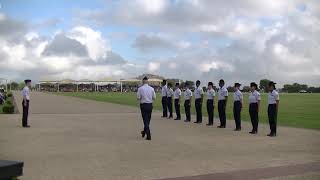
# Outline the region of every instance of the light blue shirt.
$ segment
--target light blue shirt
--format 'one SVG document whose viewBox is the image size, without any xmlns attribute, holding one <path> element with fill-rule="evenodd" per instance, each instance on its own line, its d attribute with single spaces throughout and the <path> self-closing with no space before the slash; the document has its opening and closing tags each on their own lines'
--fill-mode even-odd
<svg viewBox="0 0 320 180">
<path fill-rule="evenodd" d="M 147 84 L 144 84 L 144 85 L 138 88 L 137 97 L 137 99 L 139 99 L 141 104 L 144 103 L 153 103 L 153 101 L 156 97 L 155 90 L 154 92 L 154 88 L 153 88 Z"/>
<path fill-rule="evenodd" d="M 255 91 L 250 93 L 249 96 L 249 103 L 258 103 L 261 99 L 260 94 L 256 89 Z"/>
<path fill-rule="evenodd" d="M 168 90 L 167 85 L 166 85 L 162 87 L 161 92 L 162 97 L 166 97 L 167 95 L 167 88 Z"/>
<path fill-rule="evenodd" d="M 167 88 L 167 97 L 172 97 L 174 93 L 173 89 L 171 88 Z"/>
<path fill-rule="evenodd" d="M 227 87 L 226 89 L 224 85 L 223 87 L 220 88 L 218 92 L 218 100 L 226 100 L 227 95 L 228 97 L 228 92 Z"/>
<path fill-rule="evenodd" d="M 239 89 L 238 90 L 234 92 L 234 97 L 233 95 L 234 101 L 242 101 L 243 97 L 243 95 Z"/>
<path fill-rule="evenodd" d="M 21 93 L 23 97 L 24 98 L 28 100 L 30 100 L 30 90 L 28 86 L 25 86 L 22 91 Z"/>
<path fill-rule="evenodd" d="M 192 96 L 192 92 L 189 88 L 185 90 L 184 93 L 184 99 L 186 100 L 190 100 Z"/>
<path fill-rule="evenodd" d="M 207 93 L 207 99 L 213 100 L 215 95 L 215 93 L 214 89 L 210 89 L 210 91 L 208 88 Z"/>
<path fill-rule="evenodd" d="M 181 91 L 178 87 L 174 92 L 174 99 L 179 99 L 181 95 Z"/>
<path fill-rule="evenodd" d="M 272 90 L 274 91 L 268 93 L 268 104 L 276 104 L 276 101 L 280 100 L 279 99 L 279 94 L 276 90 Z"/>
<path fill-rule="evenodd" d="M 199 87 L 196 88 L 194 93 L 195 95 L 195 99 L 200 99 L 204 93 L 203 89 L 199 86 Z"/>
</svg>

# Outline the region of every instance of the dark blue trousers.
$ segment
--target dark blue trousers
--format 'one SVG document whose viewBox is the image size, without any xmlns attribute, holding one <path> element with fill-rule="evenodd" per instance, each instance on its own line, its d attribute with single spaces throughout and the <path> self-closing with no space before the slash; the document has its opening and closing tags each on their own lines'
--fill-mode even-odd
<svg viewBox="0 0 320 180">
<path fill-rule="evenodd" d="M 186 117 L 186 121 L 191 121 L 191 112 L 190 111 L 191 107 L 190 100 L 185 100 L 184 104 Z"/>
<path fill-rule="evenodd" d="M 268 107 L 268 116 L 269 122 L 271 133 L 272 134 L 276 134 L 277 132 L 277 113 L 276 104 L 269 104 Z"/>
<path fill-rule="evenodd" d="M 219 100 L 218 103 L 218 110 L 220 122 L 220 126 L 226 126 L 226 100 Z"/>
<path fill-rule="evenodd" d="M 29 100 L 25 100 L 28 102 L 26 102 L 26 106 L 24 106 L 24 99 L 22 103 L 23 109 L 22 122 L 22 126 L 24 127 L 28 126 L 28 120 L 29 106 Z"/>
<path fill-rule="evenodd" d="M 167 105 L 168 99 L 167 101 L 167 96 L 163 96 L 162 99 L 162 103 L 163 113 L 163 117 L 167 117 L 168 115 L 167 111 L 168 109 Z"/>
<path fill-rule="evenodd" d="M 207 106 L 208 120 L 208 124 L 213 124 L 214 118 L 214 104 L 213 99 L 208 99 L 207 102 Z"/>
<path fill-rule="evenodd" d="M 252 124 L 253 129 L 251 130 L 257 132 L 258 130 L 259 119 L 258 112 L 258 103 L 250 103 L 249 107 L 249 111 Z"/>
<path fill-rule="evenodd" d="M 200 98 L 196 99 L 195 100 L 196 115 L 196 122 L 200 122 L 201 124 L 202 120 L 202 99 Z"/>
<path fill-rule="evenodd" d="M 235 123 L 236 125 L 236 129 L 241 129 L 241 102 L 239 101 L 234 101 L 233 111 Z"/>
<path fill-rule="evenodd" d="M 147 137 L 151 137 L 150 127 L 149 127 L 151 119 L 152 111 L 153 107 L 152 103 L 142 103 L 144 104 L 140 104 L 140 107 L 143 120 L 144 126 L 144 132 L 146 133 Z"/>
</svg>

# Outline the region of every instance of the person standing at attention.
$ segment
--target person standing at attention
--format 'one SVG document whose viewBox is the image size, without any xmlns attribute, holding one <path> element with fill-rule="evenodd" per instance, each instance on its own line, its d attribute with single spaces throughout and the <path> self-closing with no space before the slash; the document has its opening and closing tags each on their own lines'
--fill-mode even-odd
<svg viewBox="0 0 320 180">
<path fill-rule="evenodd" d="M 236 127 L 234 131 L 241 131 L 241 111 L 243 103 L 243 96 L 240 90 L 240 88 L 241 84 L 237 83 L 235 83 L 234 88 L 235 91 L 233 96 L 234 100 L 233 112 L 234 116 L 235 123 Z"/>
<path fill-rule="evenodd" d="M 186 88 L 184 92 L 184 97 L 185 101 L 184 103 L 186 118 L 185 122 L 190 122 L 191 120 L 191 114 L 190 110 L 191 108 L 192 92 L 189 88 L 189 83 L 186 82 L 185 84 L 185 88 Z"/>
<path fill-rule="evenodd" d="M 181 85 L 178 83 L 176 83 L 175 88 L 176 86 L 174 93 L 174 107 L 175 105 L 176 118 L 173 120 L 181 120 L 180 105 L 180 103 L 181 91 L 179 87 Z"/>
<path fill-rule="evenodd" d="M 277 116 L 279 104 L 279 94 L 276 90 L 275 83 L 276 82 L 270 81 L 268 85 L 268 91 L 269 89 L 268 98 L 268 116 L 270 128 L 270 132 L 268 135 L 268 136 L 273 137 L 275 137 L 277 133 Z"/>
<path fill-rule="evenodd" d="M 144 138 L 146 134 L 146 140 L 151 140 L 151 134 L 149 125 L 150 125 L 151 118 L 153 107 L 153 102 L 156 98 L 156 94 L 155 93 L 154 88 L 148 85 L 148 79 L 149 78 L 145 77 L 143 79 L 143 84 L 142 86 L 138 88 L 137 94 L 137 98 L 140 102 L 140 108 L 143 120 L 144 126 L 144 130 L 142 131 L 141 132 L 142 137 Z"/>
<path fill-rule="evenodd" d="M 172 84 L 170 83 L 168 83 L 167 94 L 167 106 L 169 111 L 169 115 L 168 119 L 174 118 L 173 117 L 173 105 L 172 101 L 173 93 L 174 93 L 172 88 Z"/>
<path fill-rule="evenodd" d="M 226 126 L 226 107 L 228 96 L 228 91 L 226 87 L 225 88 L 225 83 L 223 79 L 222 78 L 219 82 L 219 86 L 220 88 L 218 92 L 218 110 L 220 122 L 220 126 L 217 127 L 219 128 L 225 128 Z"/>
<path fill-rule="evenodd" d="M 198 80 L 196 81 L 195 98 L 196 115 L 196 121 L 193 123 L 198 123 L 198 124 L 202 123 L 202 107 L 204 92 L 202 88 L 200 86 L 201 83 L 200 80 Z"/>
<path fill-rule="evenodd" d="M 259 116 L 259 108 L 261 99 L 260 94 L 257 90 L 257 84 L 253 82 L 250 85 L 251 89 L 251 93 L 249 95 L 249 112 L 252 124 L 252 131 L 248 133 L 254 134 L 257 134 L 258 130 Z"/>
<path fill-rule="evenodd" d="M 162 118 L 166 118 L 168 117 L 167 108 L 168 110 L 167 103 L 167 90 L 168 92 L 167 87 L 167 81 L 165 80 L 163 80 L 162 85 L 161 91 L 162 99 L 162 103 L 163 113 Z"/>
<path fill-rule="evenodd" d="M 28 79 L 23 82 L 25 82 L 25 86 L 22 91 L 23 100 L 22 104 L 23 108 L 22 123 L 22 127 L 27 128 L 31 127 L 28 124 L 29 105 L 30 101 L 30 95 L 31 81 L 32 80 Z"/>
</svg>

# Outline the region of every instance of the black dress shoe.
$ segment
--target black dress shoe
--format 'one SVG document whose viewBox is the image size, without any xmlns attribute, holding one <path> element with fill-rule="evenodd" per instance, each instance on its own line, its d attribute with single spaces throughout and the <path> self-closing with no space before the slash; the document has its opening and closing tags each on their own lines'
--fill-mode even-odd
<svg viewBox="0 0 320 180">
<path fill-rule="evenodd" d="M 224 126 L 216 126 L 219 128 L 227 128 Z"/>
<path fill-rule="evenodd" d="M 209 126 L 213 126 L 213 124 L 211 123 L 209 123 L 205 125 Z"/>
<path fill-rule="evenodd" d="M 266 136 L 272 137 L 275 137 L 277 135 L 275 133 L 271 133 Z"/>
<path fill-rule="evenodd" d="M 173 117 L 173 116 L 169 116 L 168 119 L 174 118 Z"/>
<path fill-rule="evenodd" d="M 151 140 L 151 137 L 147 137 L 146 140 Z"/>
<path fill-rule="evenodd" d="M 252 132 L 248 132 L 251 134 L 257 134 L 257 131 L 250 131 Z"/>
<path fill-rule="evenodd" d="M 241 128 L 237 128 L 235 129 L 233 130 L 235 131 L 241 131 Z"/>
<path fill-rule="evenodd" d="M 190 122 L 190 120 L 186 120 L 183 122 Z"/>
<path fill-rule="evenodd" d="M 176 118 L 173 120 L 182 120 L 180 118 Z"/>
<path fill-rule="evenodd" d="M 25 126 L 22 127 L 24 128 L 30 128 L 32 126 L 27 125 Z"/>
<path fill-rule="evenodd" d="M 143 131 L 141 131 L 142 138 L 146 137 L 145 136 L 145 132 Z"/>
</svg>

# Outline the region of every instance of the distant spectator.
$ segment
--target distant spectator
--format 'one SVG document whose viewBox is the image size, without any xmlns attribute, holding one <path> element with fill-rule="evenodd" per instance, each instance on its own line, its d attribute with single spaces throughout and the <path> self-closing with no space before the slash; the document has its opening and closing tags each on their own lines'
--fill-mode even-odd
<svg viewBox="0 0 320 180">
<path fill-rule="evenodd" d="M 1 89 L 0 94 L 0 105 L 4 103 L 5 99 L 4 95 Z"/>
</svg>

